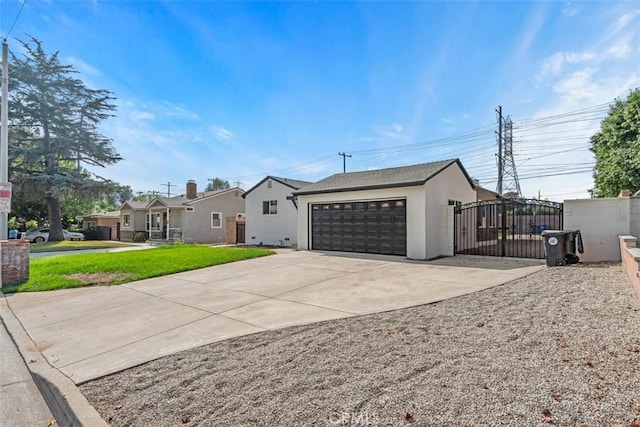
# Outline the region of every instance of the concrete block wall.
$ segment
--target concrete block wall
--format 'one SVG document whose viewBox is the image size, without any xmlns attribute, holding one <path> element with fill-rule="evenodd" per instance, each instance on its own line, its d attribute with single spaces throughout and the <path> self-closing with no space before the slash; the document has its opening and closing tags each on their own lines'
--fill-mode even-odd
<svg viewBox="0 0 640 427">
<path fill-rule="evenodd" d="M 630 197 L 630 235 L 635 236 L 640 236 L 640 197 Z"/>
<path fill-rule="evenodd" d="M 632 215 L 631 202 L 640 202 L 638 198 L 617 198 L 564 200 L 564 230 L 580 230 L 583 238 L 585 253 L 580 255 L 581 260 L 585 262 L 612 261 L 619 261 L 621 257 L 618 236 L 631 234 Z"/>
<path fill-rule="evenodd" d="M 637 247 L 637 241 L 636 237 L 625 235 L 618 237 L 619 241 L 622 263 L 623 266 L 635 290 L 638 297 L 640 297 L 640 248 Z"/>
<path fill-rule="evenodd" d="M 2 253 L 2 281 L 1 286 L 8 286 L 22 283 L 28 280 L 29 276 L 29 265 L 30 245 L 29 241 L 20 239 L 4 240 L 0 242 Z"/>
</svg>

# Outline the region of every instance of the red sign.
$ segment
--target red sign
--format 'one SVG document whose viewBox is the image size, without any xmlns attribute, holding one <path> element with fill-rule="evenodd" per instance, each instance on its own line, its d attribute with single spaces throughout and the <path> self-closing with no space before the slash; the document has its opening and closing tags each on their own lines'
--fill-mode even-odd
<svg viewBox="0 0 640 427">
<path fill-rule="evenodd" d="M 0 182 L 0 213 L 9 213 L 11 210 L 11 198 L 12 194 L 11 189 L 11 182 Z"/>
</svg>

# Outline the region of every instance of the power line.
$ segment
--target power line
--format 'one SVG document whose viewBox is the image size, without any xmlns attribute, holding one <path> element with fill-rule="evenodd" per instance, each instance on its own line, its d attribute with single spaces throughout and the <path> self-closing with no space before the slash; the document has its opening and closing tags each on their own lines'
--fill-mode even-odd
<svg viewBox="0 0 640 427">
<path fill-rule="evenodd" d="M 530 167 L 521 165 L 530 160 L 567 152 L 586 151 L 590 145 L 587 141 L 593 133 L 583 126 L 575 129 L 553 128 L 572 123 L 585 122 L 604 119 L 610 105 L 606 103 L 549 116 L 525 119 L 514 121 L 512 126 L 513 138 L 517 143 L 512 149 L 512 154 L 517 163 L 519 172 L 529 173 Z M 488 144 L 477 144 L 478 142 L 487 141 L 494 132 L 495 125 L 486 125 L 446 137 L 407 144 L 349 151 L 353 158 L 350 164 L 355 165 L 370 163 L 374 159 L 383 159 L 387 162 L 391 159 L 399 160 L 400 164 L 414 160 L 401 155 L 408 152 L 417 153 L 428 151 L 437 151 L 439 155 L 460 158 L 470 173 L 484 176 L 486 172 L 495 171 L 494 153 Z M 301 163 L 278 170 L 253 175 L 229 177 L 230 181 L 234 180 L 258 178 L 273 174 L 294 172 L 303 176 L 310 176 L 317 173 L 325 165 L 332 162 L 333 156 L 324 156 L 317 159 Z M 490 177 L 495 181 L 495 174 Z"/>
<path fill-rule="evenodd" d="M 161 184 L 162 186 L 166 186 L 167 188 L 167 198 L 170 198 L 171 196 L 171 188 L 173 187 L 177 187 L 177 185 L 170 183 L 172 182 L 167 182 L 167 184 Z"/>
<path fill-rule="evenodd" d="M 9 30 L 5 36 L 4 39 L 5 43 L 8 36 L 9 36 L 16 24 L 27 1 L 28 0 L 23 0 L 21 4 L 21 6 Z"/>
</svg>

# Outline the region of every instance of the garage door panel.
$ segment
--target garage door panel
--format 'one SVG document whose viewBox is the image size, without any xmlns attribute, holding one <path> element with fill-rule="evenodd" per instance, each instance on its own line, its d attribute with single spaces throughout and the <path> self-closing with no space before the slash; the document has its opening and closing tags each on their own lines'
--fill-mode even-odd
<svg viewBox="0 0 640 427">
<path fill-rule="evenodd" d="M 336 203 L 329 203 L 312 205 L 312 249 L 327 250 L 381 254 L 406 255 L 406 200 L 385 200 L 379 201 Z"/>
</svg>

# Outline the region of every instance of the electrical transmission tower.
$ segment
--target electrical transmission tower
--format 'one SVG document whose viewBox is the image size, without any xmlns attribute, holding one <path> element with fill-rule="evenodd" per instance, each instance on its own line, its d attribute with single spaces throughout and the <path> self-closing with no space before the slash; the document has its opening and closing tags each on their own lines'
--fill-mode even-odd
<svg viewBox="0 0 640 427">
<path fill-rule="evenodd" d="M 502 114 L 502 108 L 500 105 L 497 111 L 498 115 L 498 145 L 499 149 L 498 160 L 498 176 L 497 193 L 502 196 L 512 198 L 517 198 L 522 197 L 519 181 L 516 169 L 516 165 L 513 156 L 513 124 L 510 117 L 504 118 Z"/>
<path fill-rule="evenodd" d="M 521 190 L 517 173 L 516 166 L 513 156 L 513 124 L 509 116 L 507 117 L 504 124 L 504 139 L 503 172 L 503 196 L 507 196 L 513 198 L 518 197 L 522 197 Z"/>
</svg>

